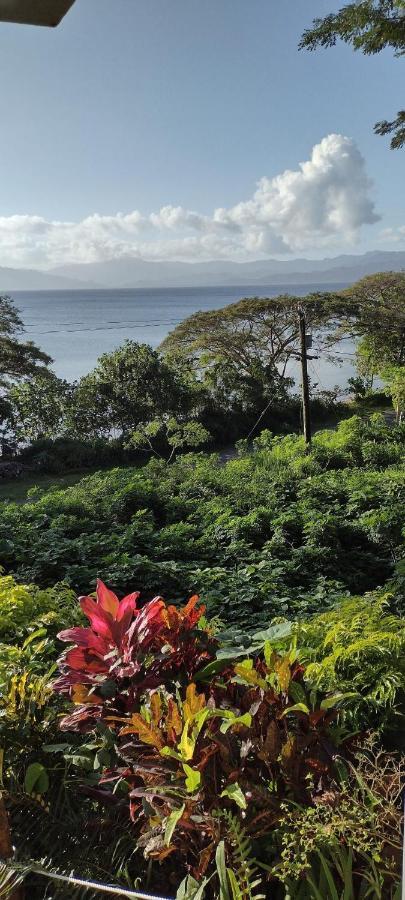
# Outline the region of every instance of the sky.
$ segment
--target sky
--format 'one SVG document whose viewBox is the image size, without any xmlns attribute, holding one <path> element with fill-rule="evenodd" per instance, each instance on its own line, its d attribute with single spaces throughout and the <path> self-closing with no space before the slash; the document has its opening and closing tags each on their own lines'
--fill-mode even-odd
<svg viewBox="0 0 405 900">
<path fill-rule="evenodd" d="M 0 99 L 1 143 L 0 266 L 48 268 L 133 255 L 151 259 L 190 260 L 319 257 L 405 247 L 405 151 L 390 151 L 387 139 L 373 135 L 373 122 L 394 116 L 403 105 L 403 63 L 388 50 L 375 57 L 366 57 L 343 45 L 313 53 L 297 50 L 300 35 L 313 19 L 340 7 L 334 0 L 141 0 L 78 0 L 57 30 L 0 23 Z"/>
</svg>

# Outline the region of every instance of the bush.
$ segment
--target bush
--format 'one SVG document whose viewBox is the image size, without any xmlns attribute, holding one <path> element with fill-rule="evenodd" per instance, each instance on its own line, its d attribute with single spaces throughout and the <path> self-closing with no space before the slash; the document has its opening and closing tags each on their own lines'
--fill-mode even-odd
<svg viewBox="0 0 405 900">
<path fill-rule="evenodd" d="M 57 629 L 67 616 L 71 616 L 73 612 L 75 595 L 66 585 L 59 585 L 54 588 L 43 590 L 34 585 L 17 584 L 12 576 L 0 576 L 0 639 L 9 642 L 28 635 L 33 626 L 39 627 L 45 616 L 47 622 L 53 621 L 57 631 Z"/>
<path fill-rule="evenodd" d="M 301 657 L 307 664 L 306 674 L 319 690 L 331 690 L 354 691 L 350 712 L 352 726 L 361 730 L 370 728 L 398 736 L 399 723 L 405 712 L 405 695 L 404 688 L 405 620 L 389 613 L 391 597 L 385 594 L 373 594 L 346 600 L 335 608 L 299 625 L 297 631 L 297 637 L 301 652 Z"/>
<path fill-rule="evenodd" d="M 287 628 L 269 630 L 262 652 L 236 660 L 215 656 L 219 644 L 208 626 L 203 624 L 204 608 L 198 608 L 198 597 L 192 597 L 184 608 L 175 608 L 157 597 L 138 609 L 138 592 L 120 601 L 102 582 L 98 584 L 97 599 L 82 597 L 81 607 L 91 627 L 67 629 L 59 637 L 71 645 L 60 660 L 61 674 L 54 689 L 69 696 L 75 706 L 61 722 L 62 731 L 92 732 L 87 748 L 95 753 L 99 787 L 94 792 L 94 778 L 87 784 L 91 795 L 110 805 L 119 803 L 128 795 L 135 839 L 147 859 L 159 860 L 162 871 L 159 878 L 164 880 L 165 862 L 178 879 L 189 872 L 197 881 L 214 872 L 216 848 L 225 840 L 228 867 L 233 868 L 233 852 L 227 841 L 230 830 L 254 836 L 255 846 L 272 834 L 282 815 L 282 804 L 286 797 L 309 806 L 318 790 L 332 784 L 336 775 L 335 756 L 338 744 L 343 754 L 342 732 L 334 725 L 342 695 L 317 694 L 306 687 L 304 670 L 293 647 L 281 653 L 276 647 Z M 97 734 L 104 737 L 104 750 L 97 750 Z M 233 876 L 238 884 L 239 873 L 236 869 Z"/>
</svg>

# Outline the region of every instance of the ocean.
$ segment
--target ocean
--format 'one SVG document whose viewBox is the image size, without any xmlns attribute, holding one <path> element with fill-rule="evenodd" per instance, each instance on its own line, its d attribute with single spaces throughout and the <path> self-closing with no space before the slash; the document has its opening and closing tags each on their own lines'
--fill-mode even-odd
<svg viewBox="0 0 405 900">
<path fill-rule="evenodd" d="M 190 288 L 151 288 L 61 291 L 14 291 L 12 297 L 25 325 L 25 339 L 32 340 L 54 360 L 53 368 L 57 375 L 73 382 L 93 368 L 101 354 L 112 350 L 129 339 L 156 347 L 177 323 L 198 310 L 216 309 L 245 297 L 260 296 L 274 296 L 284 293 L 302 295 L 319 290 L 339 290 L 347 285 L 341 284 L 327 286 L 319 284 L 300 286 L 287 284 L 274 286 L 253 285 L 249 286 Z M 340 366 L 321 358 L 309 364 L 310 379 L 321 389 L 328 389 L 336 385 L 344 386 L 353 371 L 353 347 L 349 341 L 339 347 L 339 354 L 343 360 Z M 292 363 L 288 373 L 294 378 L 298 377 L 298 362 Z"/>
</svg>

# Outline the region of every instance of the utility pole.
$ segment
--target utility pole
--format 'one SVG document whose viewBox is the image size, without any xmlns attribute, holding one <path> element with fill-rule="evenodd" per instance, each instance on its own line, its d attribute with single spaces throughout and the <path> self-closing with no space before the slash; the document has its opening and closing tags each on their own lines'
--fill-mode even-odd
<svg viewBox="0 0 405 900">
<path fill-rule="evenodd" d="M 309 343 L 306 332 L 306 322 L 304 312 L 300 308 L 299 315 L 300 343 L 300 355 L 302 375 L 302 398 L 303 420 L 304 437 L 307 445 L 311 445 L 311 430 L 310 407 L 309 387 L 307 363 L 307 350 Z"/>
</svg>

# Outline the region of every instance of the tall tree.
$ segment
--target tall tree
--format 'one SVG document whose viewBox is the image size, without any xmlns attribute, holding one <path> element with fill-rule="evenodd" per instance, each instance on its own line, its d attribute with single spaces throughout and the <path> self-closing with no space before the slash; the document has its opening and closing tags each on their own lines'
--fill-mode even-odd
<svg viewBox="0 0 405 900">
<path fill-rule="evenodd" d="M 376 54 L 388 47 L 392 48 L 395 56 L 399 57 L 405 53 L 405 0 L 361 0 L 344 6 L 335 13 L 331 13 L 323 18 L 316 18 L 313 22 L 312 28 L 305 30 L 298 47 L 312 50 L 322 47 L 333 47 L 339 39 L 367 55 Z M 400 110 L 393 119 L 377 122 L 373 129 L 380 135 L 392 134 L 391 148 L 396 149 L 405 145 L 405 110 Z"/>
<path fill-rule="evenodd" d="M 340 333 L 345 332 L 361 339 L 358 351 L 360 355 L 363 374 L 366 374 L 368 360 L 368 374 L 376 374 L 388 365 L 399 366 L 405 365 L 405 273 L 387 272 L 368 275 L 341 293 L 342 300 L 346 305 L 346 311 L 342 305 L 339 329 Z"/>
<path fill-rule="evenodd" d="M 25 342 L 19 339 L 24 329 L 22 320 L 11 298 L 7 296 L 0 296 L 0 431 L 2 444 L 8 436 L 11 408 L 8 398 L 8 393 L 12 386 L 18 384 L 25 379 L 35 378 L 39 373 L 46 373 L 48 365 L 53 360 L 31 341 Z"/>
<path fill-rule="evenodd" d="M 331 318 L 332 294 L 313 294 L 303 298 L 284 295 L 273 298 L 247 298 L 217 310 L 196 313 L 179 324 L 162 343 L 161 349 L 169 357 L 174 354 L 183 358 L 199 378 L 211 399 L 212 417 L 209 408 L 201 420 L 211 430 L 216 430 L 216 423 L 226 416 L 233 427 L 238 422 L 238 429 L 246 433 L 268 414 L 286 404 L 288 392 L 293 383 L 286 373 L 289 361 L 300 353 L 300 337 L 299 310 L 304 307 L 308 329 L 319 329 Z"/>
<path fill-rule="evenodd" d="M 101 436 L 108 437 L 112 435 L 128 437 L 138 426 L 168 412 L 176 413 L 185 401 L 186 390 L 179 377 L 149 345 L 127 341 L 116 350 L 101 356 L 94 370 L 80 380 L 75 391 L 72 408 L 72 429 L 85 436 Z"/>
<path fill-rule="evenodd" d="M 29 378 L 12 385 L 8 392 L 7 398 L 11 406 L 11 418 L 12 428 L 17 439 L 21 441 L 34 441 L 40 438 L 55 438 L 63 434 L 67 427 L 72 390 L 72 386 L 49 370 L 39 372 Z"/>
<path fill-rule="evenodd" d="M 320 329 L 331 315 L 333 294 L 313 294 L 303 298 L 286 295 L 270 298 L 246 298 L 217 310 L 196 313 L 181 322 L 162 342 L 161 348 L 164 353 L 177 352 L 191 361 L 202 371 L 211 371 L 218 364 L 234 378 L 236 373 L 248 380 L 268 380 L 280 381 L 284 376 L 289 360 L 299 351 L 299 308 L 305 308 L 308 328 Z"/>
<path fill-rule="evenodd" d="M 26 377 L 34 376 L 40 371 L 44 371 L 52 360 L 47 354 L 42 351 L 31 341 L 23 342 L 17 338 L 24 331 L 24 326 L 19 314 L 10 297 L 6 296 L 0 296 L 0 388 L 6 388 L 12 383 Z"/>
</svg>

